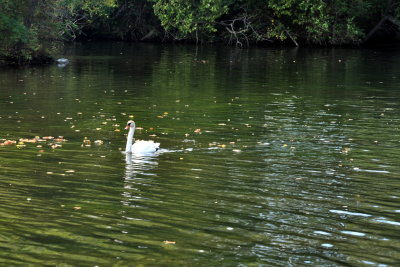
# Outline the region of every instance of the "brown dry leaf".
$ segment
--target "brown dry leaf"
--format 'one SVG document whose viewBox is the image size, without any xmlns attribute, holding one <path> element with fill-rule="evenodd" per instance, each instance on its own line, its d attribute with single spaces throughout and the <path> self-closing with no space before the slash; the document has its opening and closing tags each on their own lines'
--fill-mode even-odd
<svg viewBox="0 0 400 267">
<path fill-rule="evenodd" d="M 18 143 L 14 140 L 7 140 L 2 143 L 0 144 L 3 146 L 12 145 Z"/>
</svg>

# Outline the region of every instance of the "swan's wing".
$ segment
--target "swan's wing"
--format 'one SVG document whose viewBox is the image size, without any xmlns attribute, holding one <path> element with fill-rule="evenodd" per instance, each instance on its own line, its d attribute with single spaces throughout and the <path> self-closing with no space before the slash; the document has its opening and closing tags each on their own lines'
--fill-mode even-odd
<svg viewBox="0 0 400 267">
<path fill-rule="evenodd" d="M 154 141 L 147 141 L 139 140 L 141 141 L 136 141 L 132 146 L 132 151 L 138 153 L 154 152 L 157 151 L 160 145 L 160 143 L 154 143 Z"/>
</svg>

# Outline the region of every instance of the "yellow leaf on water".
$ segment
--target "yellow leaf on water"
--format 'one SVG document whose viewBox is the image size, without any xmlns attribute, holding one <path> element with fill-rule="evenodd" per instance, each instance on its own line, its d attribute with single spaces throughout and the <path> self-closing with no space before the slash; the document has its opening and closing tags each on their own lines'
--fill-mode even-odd
<svg viewBox="0 0 400 267">
<path fill-rule="evenodd" d="M 82 208 L 78 206 L 74 206 L 76 207 L 72 207 L 76 210 L 80 210 Z"/>
<path fill-rule="evenodd" d="M 176 242 L 174 241 L 170 241 L 166 240 L 162 242 L 164 242 L 164 244 L 176 244 Z"/>
</svg>

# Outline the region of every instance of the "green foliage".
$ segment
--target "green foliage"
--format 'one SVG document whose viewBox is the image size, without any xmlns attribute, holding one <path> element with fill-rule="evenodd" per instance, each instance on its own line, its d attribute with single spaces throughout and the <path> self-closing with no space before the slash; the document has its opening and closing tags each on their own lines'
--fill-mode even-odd
<svg viewBox="0 0 400 267">
<path fill-rule="evenodd" d="M 147 40 L 151 39 L 166 40 L 192 40 L 208 42 L 218 40 L 241 45 L 260 41 L 283 42 L 290 42 L 296 45 L 303 44 L 336 45 L 360 43 L 370 30 L 385 16 L 400 20 L 400 2 L 396 0 L 239 0 L 54 0 L 50 1 L 36 0 L 0 0 L 0 60 L 21 63 L 40 61 L 47 61 L 62 41 L 75 39 L 80 36 L 135 40 Z"/>
<path fill-rule="evenodd" d="M 22 1 L 0 0 L 0 31 L 1 35 L 0 44 L 0 60 L 10 61 L 18 63 L 22 63 L 31 60 L 35 57 L 46 57 L 43 52 L 44 48 L 40 43 L 40 42 L 43 37 L 43 25 L 33 25 L 33 21 L 35 5 L 40 4 L 34 1 Z"/>
<path fill-rule="evenodd" d="M 59 14 L 59 18 L 62 22 L 62 26 L 63 26 L 61 34 L 64 39 L 69 40 L 74 39 L 82 33 L 81 29 L 87 25 L 90 25 L 95 23 L 97 19 L 108 19 L 110 14 L 116 7 L 116 0 L 58 0 Z"/>
<path fill-rule="evenodd" d="M 115 39 L 124 40 L 140 40 L 145 36 L 152 38 L 157 36 L 157 33 L 162 29 L 159 29 L 159 21 L 155 15 L 154 15 L 152 2 L 145 0 L 116 0 L 114 5 L 108 9 L 106 15 L 94 15 L 90 21 L 90 23 L 87 23 L 83 29 L 85 35 L 91 38 Z"/>
<path fill-rule="evenodd" d="M 83 20 L 88 20 L 93 15 L 107 15 L 106 8 L 114 6 L 114 0 L 55 0 L 51 1 L 31 0 L 0 0 L 0 60 L 10 63 L 19 64 L 51 61 L 51 55 L 57 48 L 61 41 L 75 36 L 75 34 L 80 28 L 79 22 Z"/>
<path fill-rule="evenodd" d="M 191 37 L 193 33 L 209 36 L 210 33 L 216 32 L 216 23 L 217 19 L 227 12 L 229 2 L 221 0 L 194 0 L 190 1 L 182 0 L 174 0 L 170 1 L 164 0 L 153 0 L 154 4 L 154 12 L 160 21 L 165 30 L 178 38 L 186 38 Z"/>
</svg>

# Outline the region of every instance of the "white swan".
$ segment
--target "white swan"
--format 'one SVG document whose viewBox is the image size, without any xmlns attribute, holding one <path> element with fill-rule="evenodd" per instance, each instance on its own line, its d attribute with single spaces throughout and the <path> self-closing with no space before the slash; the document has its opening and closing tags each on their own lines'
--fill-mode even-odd
<svg viewBox="0 0 400 267">
<path fill-rule="evenodd" d="M 133 144 L 133 138 L 135 130 L 135 122 L 131 120 L 127 122 L 127 127 L 126 125 L 125 129 L 129 129 L 129 131 L 127 139 L 126 148 L 125 152 L 128 153 L 144 154 L 149 153 L 153 153 L 157 151 L 159 149 L 160 143 L 156 143 L 152 140 L 148 141 L 141 140 L 135 141 Z"/>
</svg>

